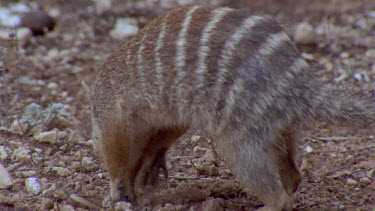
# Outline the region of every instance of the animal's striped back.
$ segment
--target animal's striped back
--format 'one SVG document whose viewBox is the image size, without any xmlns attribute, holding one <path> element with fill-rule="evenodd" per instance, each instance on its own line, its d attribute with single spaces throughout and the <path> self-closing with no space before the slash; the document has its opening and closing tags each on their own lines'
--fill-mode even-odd
<svg viewBox="0 0 375 211">
<path fill-rule="evenodd" d="M 280 95 L 285 95 L 295 84 L 295 79 L 300 73 L 302 69 L 309 65 L 300 57 L 298 52 L 281 26 L 271 19 L 257 16 L 244 11 L 227 8 L 214 8 L 198 6 L 192 6 L 170 11 L 165 13 L 148 25 L 110 57 L 102 68 L 101 76 L 110 78 L 112 88 L 118 93 L 126 92 L 130 96 L 135 99 L 141 98 L 147 102 L 151 108 L 174 111 L 180 116 L 195 114 L 200 115 L 204 113 L 217 120 L 224 120 L 223 124 L 229 121 L 237 121 L 247 113 L 251 113 L 253 119 L 264 114 L 268 106 L 275 106 L 275 98 Z M 281 109 L 285 107 L 288 102 L 277 102 Z M 110 67 L 114 63 L 123 65 L 121 70 L 115 70 L 121 67 Z"/>
</svg>

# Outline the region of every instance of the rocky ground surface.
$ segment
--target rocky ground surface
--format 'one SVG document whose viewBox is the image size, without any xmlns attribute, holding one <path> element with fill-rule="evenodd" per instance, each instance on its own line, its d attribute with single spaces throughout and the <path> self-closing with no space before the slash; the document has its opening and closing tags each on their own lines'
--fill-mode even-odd
<svg viewBox="0 0 375 211">
<path fill-rule="evenodd" d="M 99 210 L 103 201 L 109 190 L 109 177 L 95 151 L 90 136 L 89 103 L 81 86 L 81 80 L 91 84 L 98 72 L 98 67 L 112 51 L 164 10 L 195 2 L 190 0 L 130 1 L 111 0 L 51 1 L 46 0 L 22 1 L 0 0 L 0 196 L 0 210 Z M 357 88 L 365 90 L 374 89 L 375 73 L 375 2 L 371 0 L 314 0 L 216 1 L 204 0 L 200 4 L 221 5 L 246 8 L 261 15 L 272 16 L 285 26 L 307 60 L 314 60 L 322 66 L 321 75 L 331 83 L 351 89 Z M 375 210 L 375 130 L 370 128 L 358 130 L 352 128 L 332 126 L 323 123 L 308 131 L 304 131 L 300 142 L 298 162 L 303 175 L 303 182 L 293 198 L 296 210 Z M 141 190 L 143 208 L 135 208 L 141 210 L 253 210 L 263 205 L 257 199 L 244 191 L 221 159 L 217 157 L 210 140 L 198 131 L 185 136 L 170 149 L 168 163 L 169 174 L 168 185 L 161 179 L 160 187 Z M 41 16 L 24 18 L 23 24 L 19 24 L 19 20 L 25 12 L 42 7 L 55 21 L 54 29 L 36 37 L 36 27 L 45 26 L 52 23 Z M 110 210 L 120 210 L 135 209 L 127 203 L 116 203 Z M 13 28 L 18 24 L 24 27 Z"/>
</svg>

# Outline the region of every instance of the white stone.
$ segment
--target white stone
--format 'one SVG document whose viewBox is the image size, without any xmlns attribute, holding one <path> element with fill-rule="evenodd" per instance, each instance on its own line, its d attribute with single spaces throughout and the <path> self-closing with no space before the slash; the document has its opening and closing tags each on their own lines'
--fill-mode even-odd
<svg viewBox="0 0 375 211">
<path fill-rule="evenodd" d="M 18 147 L 20 148 L 15 149 L 11 157 L 11 160 L 14 161 L 19 161 L 30 160 L 31 156 L 29 154 L 30 150 L 27 149 L 23 146 Z"/>
<path fill-rule="evenodd" d="M 59 8 L 49 8 L 48 13 L 51 17 L 56 18 L 56 19 L 61 16 L 61 12 Z"/>
<path fill-rule="evenodd" d="M 296 44 L 314 44 L 315 42 L 315 33 L 314 29 L 312 25 L 306 22 L 301 22 L 303 23 L 298 24 L 295 31 L 293 38 Z"/>
<path fill-rule="evenodd" d="M 32 36 L 32 32 L 29 28 L 23 27 L 22 28 L 18 28 L 17 30 L 17 34 L 18 44 L 20 48 L 24 48 L 29 42 Z"/>
<path fill-rule="evenodd" d="M 302 52 L 301 55 L 304 59 L 311 60 L 315 60 L 315 58 L 313 54 L 305 53 L 307 52 Z"/>
<path fill-rule="evenodd" d="M 22 174 L 24 177 L 31 177 L 36 175 L 36 171 L 35 170 L 32 170 L 28 171 L 23 171 Z"/>
<path fill-rule="evenodd" d="M 120 18 L 118 19 L 117 20 L 115 26 L 110 32 L 110 36 L 115 39 L 120 40 L 124 40 L 124 39 L 129 37 L 135 35 L 140 29 L 137 24 L 137 20 L 134 18 Z"/>
<path fill-rule="evenodd" d="M 54 129 L 50 131 L 44 132 L 34 135 L 34 139 L 42 143 L 46 143 L 55 144 L 58 140 L 59 139 L 66 139 L 64 138 L 68 137 L 68 133 L 61 131 L 55 128 L 56 129 Z"/>
<path fill-rule="evenodd" d="M 11 177 L 9 173 L 0 162 L 0 189 L 6 189 L 12 186 L 12 182 Z"/>
<path fill-rule="evenodd" d="M 313 148 L 307 145 L 304 149 L 307 153 L 309 153 L 313 152 Z"/>
<path fill-rule="evenodd" d="M 0 7 L 0 25 L 11 27 L 15 27 L 19 25 L 21 23 L 21 19 L 19 15 L 15 14 L 12 13 L 14 12 L 10 9 L 5 7 Z"/>
<path fill-rule="evenodd" d="M 119 202 L 115 203 L 115 210 L 118 211 L 132 211 L 132 209 L 130 209 L 131 205 L 130 203 L 121 201 L 122 202 Z"/>
<path fill-rule="evenodd" d="M 38 80 L 31 78 L 27 76 L 21 76 L 18 80 L 19 83 L 25 85 L 41 86 L 43 86 L 47 83 L 46 82 L 42 80 Z"/>
<path fill-rule="evenodd" d="M 50 82 L 49 84 L 48 82 L 47 88 L 51 90 L 54 90 L 58 88 L 58 84 L 54 82 Z"/>
<path fill-rule="evenodd" d="M 26 191 L 31 194 L 38 195 L 41 191 L 42 187 L 40 183 L 38 178 L 34 177 L 29 177 L 31 178 L 27 178 L 25 182 Z"/>
<path fill-rule="evenodd" d="M 12 140 L 7 143 L 10 145 L 14 145 L 12 146 L 20 147 L 24 145 L 24 143 L 19 141 Z"/>
<path fill-rule="evenodd" d="M 69 93 L 66 91 L 65 91 L 61 93 L 61 97 L 66 98 L 67 97 Z"/>
<path fill-rule="evenodd" d="M 10 149 L 5 147 L 6 146 L 0 146 L 0 160 L 5 160 L 8 156 L 8 154 L 7 149 Z"/>
<path fill-rule="evenodd" d="M 349 52 L 342 52 L 342 54 L 341 52 L 339 56 L 344 59 L 349 58 L 350 55 Z"/>
<path fill-rule="evenodd" d="M 21 13 L 29 12 L 30 10 L 30 8 L 25 4 L 21 2 L 18 3 L 9 5 L 10 10 L 14 12 Z"/>
<path fill-rule="evenodd" d="M 60 53 L 58 49 L 54 48 L 53 48 L 49 50 L 47 54 L 44 58 L 43 60 L 47 63 L 48 63 L 52 60 L 59 59 L 60 55 Z"/>
<path fill-rule="evenodd" d="M 68 211 L 73 211 L 75 210 L 73 206 L 72 205 L 62 204 L 55 203 L 54 209 L 53 210 Z"/>
<path fill-rule="evenodd" d="M 356 80 L 361 81 L 362 81 L 363 78 L 361 73 L 355 73 L 353 76 Z"/>
<path fill-rule="evenodd" d="M 100 14 L 111 9 L 112 3 L 112 1 L 110 0 L 94 0 L 95 4 L 95 8 L 97 13 Z"/>
<path fill-rule="evenodd" d="M 191 138 L 191 140 L 194 144 L 195 143 L 200 140 L 201 136 L 197 135 L 193 135 Z"/>
<path fill-rule="evenodd" d="M 207 150 L 207 148 L 203 148 L 199 146 L 195 146 L 193 149 L 193 152 L 194 156 L 200 156 L 204 155 L 204 154 Z"/>
<path fill-rule="evenodd" d="M 99 166 L 93 162 L 93 158 L 89 157 L 83 157 L 82 160 L 82 166 L 89 171 L 93 171 L 97 169 Z"/>
</svg>

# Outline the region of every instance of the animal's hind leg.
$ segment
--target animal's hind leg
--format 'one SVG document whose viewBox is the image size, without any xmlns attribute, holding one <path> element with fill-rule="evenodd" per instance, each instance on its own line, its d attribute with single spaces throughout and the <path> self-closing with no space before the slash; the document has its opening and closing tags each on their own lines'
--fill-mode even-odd
<svg viewBox="0 0 375 211">
<path fill-rule="evenodd" d="M 154 185 L 158 184 L 158 181 L 160 169 L 163 171 L 163 174 L 166 181 L 168 177 L 168 171 L 166 165 L 166 153 L 168 149 L 166 147 L 165 149 L 161 149 L 155 153 L 147 158 L 147 160 L 144 165 L 144 169 L 143 174 L 144 172 L 142 184 L 143 186 L 150 185 Z"/>
<path fill-rule="evenodd" d="M 161 168 L 165 177 L 166 181 L 168 177 L 168 172 L 166 166 L 166 153 L 172 143 L 176 141 L 180 136 L 186 132 L 187 128 L 181 127 L 172 127 L 168 128 L 159 129 L 150 139 L 149 144 L 144 154 L 145 155 L 142 170 L 142 186 L 150 185 L 154 185 L 158 183 L 158 176 Z"/>
<path fill-rule="evenodd" d="M 280 132 L 280 136 L 279 141 L 284 147 L 280 154 L 281 155 L 278 160 L 279 173 L 281 181 L 285 190 L 286 190 L 289 195 L 293 194 L 297 189 L 301 180 L 301 175 L 295 163 L 295 148 L 296 142 L 295 137 L 291 131 L 287 130 Z"/>
<path fill-rule="evenodd" d="M 290 194 L 295 189 L 297 182 L 289 182 L 299 177 L 294 164 L 289 161 L 294 157 L 284 148 L 291 148 L 284 144 L 295 139 L 288 139 L 284 140 L 288 133 L 277 136 L 270 135 L 265 137 L 257 135 L 257 133 L 251 133 L 251 129 L 242 134 L 238 132 L 227 132 L 232 136 L 227 136 L 220 134 L 213 138 L 217 144 L 217 148 L 235 176 L 240 180 L 241 184 L 253 194 L 257 195 L 266 205 L 260 210 L 280 210 L 284 209 L 288 210 L 292 208 Z M 283 171 L 287 172 L 292 170 L 290 174 L 285 174 Z M 295 142 L 290 142 L 291 147 Z M 273 134 L 278 133 L 273 130 Z M 287 178 L 288 175 L 292 178 Z"/>
<path fill-rule="evenodd" d="M 274 208 L 281 209 L 280 206 L 285 210 L 292 210 L 293 207 L 292 202 L 290 197 L 297 189 L 301 180 L 301 176 L 299 171 L 295 163 L 295 156 L 296 140 L 294 135 L 292 131 L 288 130 L 282 130 L 272 143 L 273 143 L 274 162 L 275 160 L 277 169 L 274 169 L 277 171 L 282 188 L 277 192 L 272 193 L 269 195 L 270 197 L 265 196 L 265 206 L 262 210 L 274 210 Z M 276 203 L 279 201 L 285 201 L 282 203 Z M 273 195 L 276 193 L 279 195 Z"/>
</svg>

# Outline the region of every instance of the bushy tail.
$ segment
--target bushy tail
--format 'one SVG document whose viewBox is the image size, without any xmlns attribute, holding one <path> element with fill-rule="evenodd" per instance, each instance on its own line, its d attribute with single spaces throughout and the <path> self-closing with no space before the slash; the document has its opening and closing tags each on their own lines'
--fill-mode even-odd
<svg viewBox="0 0 375 211">
<path fill-rule="evenodd" d="M 358 128 L 369 128 L 375 126 L 375 97 L 374 90 L 367 91 L 361 90 L 346 89 L 333 86 L 329 84 L 325 84 L 324 86 L 320 88 L 320 93 L 317 94 L 313 102 L 313 106 L 314 116 L 325 121 L 328 121 L 335 124 L 355 127 Z"/>
</svg>

